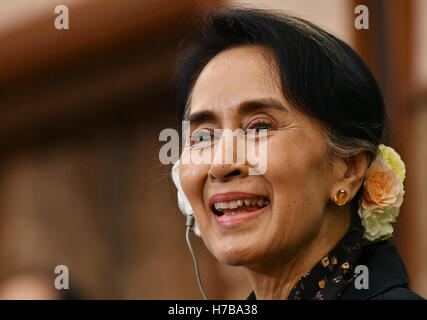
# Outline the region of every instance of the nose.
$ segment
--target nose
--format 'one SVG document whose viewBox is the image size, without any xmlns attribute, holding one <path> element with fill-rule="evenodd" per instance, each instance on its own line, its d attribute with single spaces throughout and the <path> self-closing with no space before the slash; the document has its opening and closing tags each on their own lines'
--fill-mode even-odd
<svg viewBox="0 0 427 320">
<path fill-rule="evenodd" d="M 214 157 L 209 170 L 209 178 L 214 181 L 225 182 L 234 179 L 245 178 L 248 174 L 249 170 L 245 160 L 245 153 L 244 149 L 240 149 L 237 145 L 239 142 L 235 139 L 231 133 L 224 129 L 224 131 L 218 145 L 222 146 L 216 150 Z M 238 156 L 239 152 L 243 153 Z"/>
<path fill-rule="evenodd" d="M 248 175 L 248 169 L 246 165 L 240 164 L 212 164 L 209 170 L 209 176 L 212 180 L 216 181 L 225 182 L 233 179 L 237 179 L 245 177 Z"/>
</svg>

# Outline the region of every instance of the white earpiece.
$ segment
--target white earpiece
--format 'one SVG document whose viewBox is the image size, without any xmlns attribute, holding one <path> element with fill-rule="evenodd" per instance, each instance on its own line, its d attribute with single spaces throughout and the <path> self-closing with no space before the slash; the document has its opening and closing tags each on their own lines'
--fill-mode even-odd
<svg viewBox="0 0 427 320">
<path fill-rule="evenodd" d="M 189 235 L 189 231 L 193 230 L 196 235 L 200 237 L 200 231 L 196 222 L 195 219 L 193 210 L 182 188 L 180 181 L 179 169 L 180 159 L 174 163 L 171 173 L 173 181 L 178 191 L 178 204 L 179 208 L 183 214 L 187 216 L 186 227 L 186 241 L 189 249 L 192 256 L 199 288 L 204 299 L 207 300 L 207 299 L 201 280 L 197 260 L 190 241 Z"/>
<path fill-rule="evenodd" d="M 184 215 L 189 216 L 193 216 L 194 218 L 194 213 L 192 208 L 187 198 L 182 189 L 181 182 L 180 184 L 179 168 L 180 160 L 177 160 L 173 165 L 171 173 L 173 181 L 178 191 L 177 190 L 178 204 L 179 208 Z M 194 225 L 193 229 L 194 233 L 198 236 L 200 236 L 200 231 L 199 229 L 196 221 L 194 221 Z"/>
</svg>

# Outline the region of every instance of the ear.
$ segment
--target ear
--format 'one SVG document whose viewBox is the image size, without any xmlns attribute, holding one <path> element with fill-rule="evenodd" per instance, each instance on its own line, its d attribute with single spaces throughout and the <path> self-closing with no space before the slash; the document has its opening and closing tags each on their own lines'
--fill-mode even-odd
<svg viewBox="0 0 427 320">
<path fill-rule="evenodd" d="M 349 197 L 347 202 L 354 198 L 354 197 L 361 186 L 367 169 L 369 165 L 370 158 L 369 153 L 365 151 L 357 154 L 353 156 L 347 157 L 340 157 L 336 156 L 334 160 L 334 164 L 333 168 L 334 174 L 334 181 L 331 192 L 330 198 L 333 202 L 336 194 L 340 189 L 344 189 L 348 193 Z"/>
</svg>

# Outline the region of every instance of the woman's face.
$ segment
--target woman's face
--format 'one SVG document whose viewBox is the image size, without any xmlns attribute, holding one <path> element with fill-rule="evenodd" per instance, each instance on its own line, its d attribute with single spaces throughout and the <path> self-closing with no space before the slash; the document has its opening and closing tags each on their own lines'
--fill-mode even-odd
<svg viewBox="0 0 427 320">
<path fill-rule="evenodd" d="M 230 265 L 246 265 L 269 261 L 273 259 L 290 257 L 310 243 L 318 233 L 324 216 L 325 207 L 330 197 L 333 177 L 330 165 L 326 156 L 324 136 L 316 123 L 290 106 L 284 97 L 265 59 L 262 48 L 257 46 L 242 46 L 223 51 L 211 60 L 202 71 L 193 88 L 189 114 L 191 135 L 196 138 L 202 128 L 211 132 L 216 129 L 267 129 L 266 172 L 261 175 L 249 175 L 250 163 L 220 164 L 221 154 L 226 148 L 214 153 L 212 144 L 201 141 L 193 141 L 183 154 L 198 148 L 212 148 L 212 159 L 218 160 L 210 164 L 180 164 L 180 176 L 183 189 L 192 206 L 203 240 L 208 248 L 217 259 Z M 223 143 L 224 135 L 216 143 Z"/>
</svg>

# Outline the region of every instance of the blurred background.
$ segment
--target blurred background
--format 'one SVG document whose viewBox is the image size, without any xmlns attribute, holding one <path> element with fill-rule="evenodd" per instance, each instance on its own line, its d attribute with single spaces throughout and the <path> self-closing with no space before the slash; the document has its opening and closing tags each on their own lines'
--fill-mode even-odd
<svg viewBox="0 0 427 320">
<path fill-rule="evenodd" d="M 185 218 L 179 213 L 176 203 L 176 192 L 168 175 L 169 167 L 161 164 L 158 157 L 160 147 L 159 132 L 166 128 L 177 128 L 172 75 L 180 42 L 191 29 L 194 16 L 217 5 L 239 4 L 287 10 L 320 25 L 347 42 L 361 55 L 373 72 L 384 93 L 389 117 L 384 142 L 396 148 L 407 165 L 406 193 L 394 239 L 407 266 L 413 290 L 427 298 L 427 0 L 267 0 L 263 1 L 179 0 L 1 0 L 0 5 L 0 298 L 13 298 L 25 288 L 32 297 L 67 298 L 52 289 L 56 265 L 66 265 L 69 270 L 69 287 L 75 297 L 86 299 L 201 299 L 191 258 L 185 243 Z M 208 297 L 218 299 L 245 299 L 251 290 L 241 269 L 218 264 L 197 237 L 192 237 Z M 355 7 L 364 3 L 369 9 L 369 30 L 359 30 L 354 27 Z M 56 30 L 54 25 L 56 5 L 68 5 L 70 30 Z"/>
</svg>

